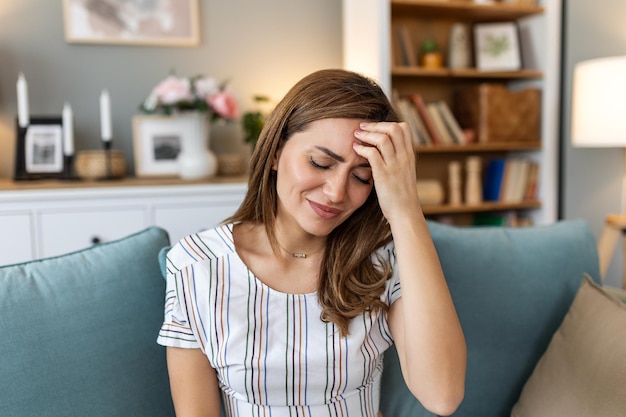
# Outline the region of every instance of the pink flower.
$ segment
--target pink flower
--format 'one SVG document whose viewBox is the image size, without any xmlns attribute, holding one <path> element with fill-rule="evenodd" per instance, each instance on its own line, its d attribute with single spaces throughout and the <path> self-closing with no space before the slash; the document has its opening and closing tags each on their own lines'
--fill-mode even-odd
<svg viewBox="0 0 626 417">
<path fill-rule="evenodd" d="M 226 91 L 221 91 L 207 96 L 206 99 L 207 102 L 218 115 L 227 119 L 233 119 L 239 117 L 239 110 L 237 102 L 233 95 Z"/>
<path fill-rule="evenodd" d="M 194 84 L 196 93 L 198 96 L 203 97 L 219 92 L 220 88 L 219 84 L 214 78 L 208 77 L 203 77 L 196 79 Z"/>
<path fill-rule="evenodd" d="M 152 93 L 162 104 L 169 105 L 174 104 L 180 101 L 190 101 L 194 99 L 191 91 L 191 85 L 189 79 L 185 78 L 178 78 L 174 76 L 169 76 L 159 83 L 154 89 Z"/>
</svg>

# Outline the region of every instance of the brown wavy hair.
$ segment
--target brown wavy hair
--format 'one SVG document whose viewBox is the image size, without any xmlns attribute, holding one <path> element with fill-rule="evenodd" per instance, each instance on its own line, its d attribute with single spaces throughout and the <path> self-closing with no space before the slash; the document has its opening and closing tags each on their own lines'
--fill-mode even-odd
<svg viewBox="0 0 626 417">
<path fill-rule="evenodd" d="M 277 209 L 276 177 L 272 171 L 272 162 L 278 150 L 294 133 L 302 131 L 313 121 L 330 118 L 346 118 L 373 121 L 398 121 L 398 117 L 382 89 L 372 80 L 356 73 L 337 69 L 328 69 L 315 72 L 305 77 L 293 86 L 268 117 L 251 158 L 249 183 L 246 195 L 240 207 L 228 221 L 263 223 L 274 252 L 278 252 L 279 248 L 274 229 Z M 372 261 L 371 254 L 378 248 L 392 240 L 389 226 L 381 211 L 374 187 L 365 203 L 329 234 L 319 273 L 318 299 L 322 309 L 321 320 L 335 323 L 343 336 L 347 335 L 350 320 L 365 311 L 388 308 L 380 299 L 390 272 L 391 267 L 380 260 L 378 268 Z"/>
</svg>

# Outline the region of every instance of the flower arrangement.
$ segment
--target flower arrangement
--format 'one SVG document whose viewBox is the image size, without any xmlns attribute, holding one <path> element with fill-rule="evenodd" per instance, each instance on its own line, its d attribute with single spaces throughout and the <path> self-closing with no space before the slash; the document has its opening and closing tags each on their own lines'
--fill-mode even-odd
<svg viewBox="0 0 626 417">
<path fill-rule="evenodd" d="M 220 84 L 213 78 L 200 75 L 191 77 L 178 77 L 174 75 L 170 75 L 158 83 L 140 106 L 140 108 L 144 113 L 151 114 L 157 113 L 170 115 L 182 111 L 197 111 L 209 113 L 212 121 L 223 119 L 227 120 L 239 118 L 239 108 L 236 98 L 226 87 L 226 83 Z"/>
</svg>

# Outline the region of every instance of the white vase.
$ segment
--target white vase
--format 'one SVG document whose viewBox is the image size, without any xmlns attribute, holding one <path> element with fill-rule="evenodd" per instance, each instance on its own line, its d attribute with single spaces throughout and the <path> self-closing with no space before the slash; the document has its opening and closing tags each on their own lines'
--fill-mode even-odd
<svg viewBox="0 0 626 417">
<path fill-rule="evenodd" d="M 213 176 L 217 173 L 218 165 L 217 156 L 209 149 L 210 141 L 210 130 L 209 119 L 206 113 L 198 112 L 184 112 L 177 115 L 184 127 L 181 143 L 181 151 L 177 157 L 178 170 L 180 178 L 190 180 L 207 178 Z"/>
</svg>

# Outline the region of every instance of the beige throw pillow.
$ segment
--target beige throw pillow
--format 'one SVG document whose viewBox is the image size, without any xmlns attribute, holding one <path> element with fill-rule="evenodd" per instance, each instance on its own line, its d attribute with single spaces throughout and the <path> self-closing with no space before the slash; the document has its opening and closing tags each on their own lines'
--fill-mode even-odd
<svg viewBox="0 0 626 417">
<path fill-rule="evenodd" d="M 626 416 L 626 305 L 603 291 L 590 277 L 585 276 L 580 288 L 570 309 L 523 389 L 519 400 L 512 410 L 511 417 L 583 417 L 597 416 L 608 417 Z"/>
</svg>

